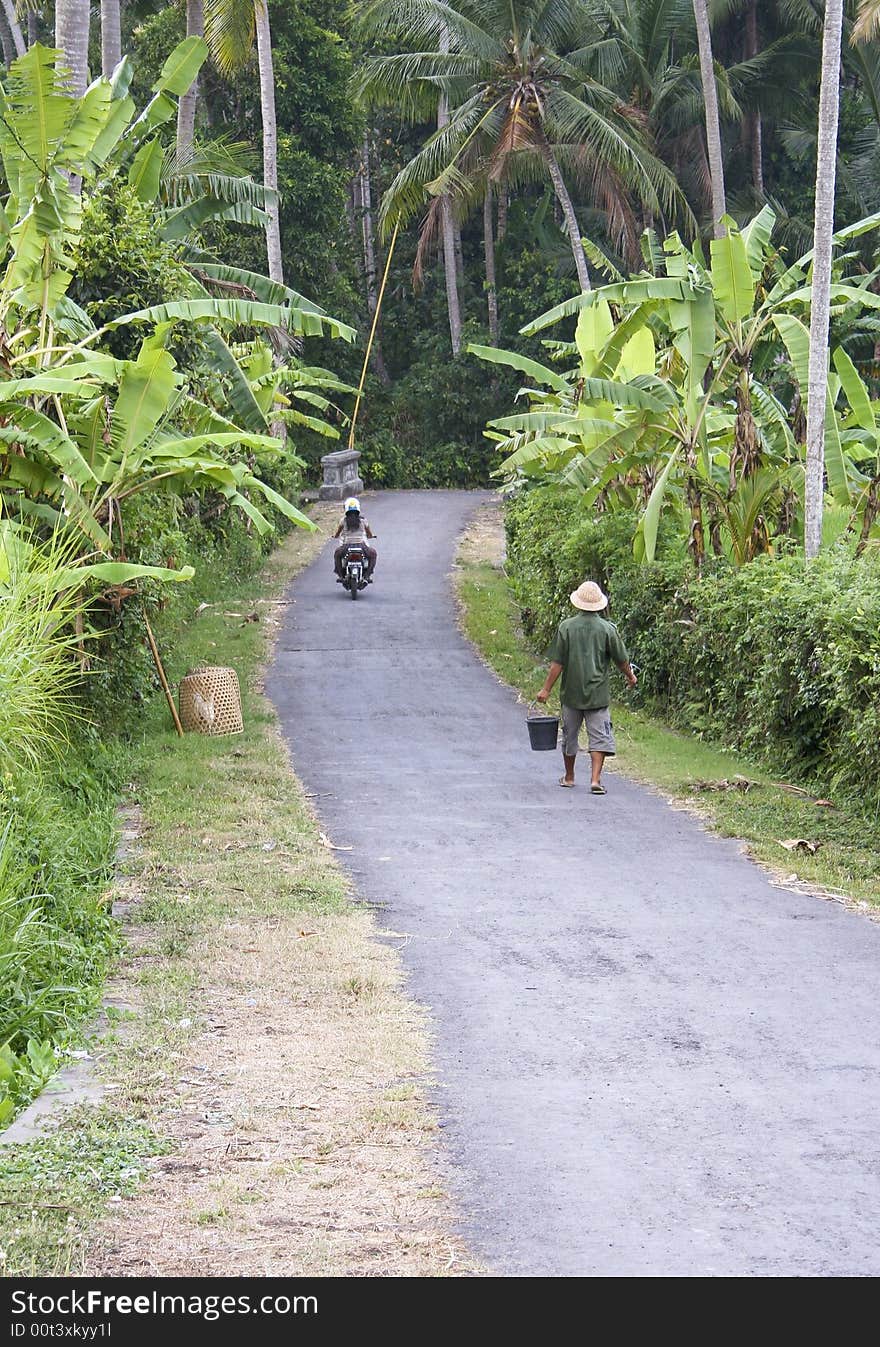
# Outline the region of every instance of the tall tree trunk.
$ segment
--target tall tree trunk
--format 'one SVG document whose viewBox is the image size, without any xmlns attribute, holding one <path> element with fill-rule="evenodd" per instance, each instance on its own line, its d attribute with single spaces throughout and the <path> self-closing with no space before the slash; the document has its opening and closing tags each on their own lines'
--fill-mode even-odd
<svg viewBox="0 0 880 1347">
<path fill-rule="evenodd" d="M 581 291 L 586 292 L 591 291 L 591 286 L 585 253 L 581 241 L 580 231 L 573 205 L 551 146 L 545 140 L 543 148 L 545 160 L 551 180 L 562 214 L 565 229 L 569 236 Z"/>
<path fill-rule="evenodd" d="M 122 59 L 121 44 L 121 0 L 101 0 L 100 10 L 101 22 L 102 75 L 109 77 Z"/>
<path fill-rule="evenodd" d="M 283 271 L 280 228 L 277 194 L 277 128 L 274 89 L 274 76 L 270 25 L 267 0 L 256 0 L 255 13 L 263 131 L 263 176 L 265 186 L 271 189 L 275 195 L 274 201 L 266 206 L 268 218 L 266 226 L 268 267 L 270 279 L 283 284 Z"/>
<path fill-rule="evenodd" d="M 507 227 L 509 199 L 509 193 L 505 183 L 499 184 L 498 199 L 497 222 L 497 241 L 500 245 L 506 235 Z"/>
<path fill-rule="evenodd" d="M 749 112 L 746 121 L 750 146 L 752 169 L 752 180 L 755 191 L 759 196 L 764 196 L 763 157 L 763 129 L 760 111 Z M 753 59 L 758 53 L 759 48 L 757 24 L 757 0 L 751 0 L 745 15 L 745 55 L 747 60 Z"/>
<path fill-rule="evenodd" d="M 726 205 L 720 124 L 707 0 L 692 0 L 697 32 L 702 86 L 704 99 L 707 145 L 711 183 L 713 230 L 716 238 L 724 236 L 724 228 L 721 222 L 726 212 Z"/>
<path fill-rule="evenodd" d="M 4 11 L 0 11 L 0 45 L 2 45 L 4 66 L 8 69 L 13 61 L 16 57 L 16 53 L 8 23 Z"/>
<path fill-rule="evenodd" d="M 371 158 L 369 135 L 364 133 L 362 145 L 362 161 L 360 177 L 360 200 L 365 280 L 369 313 L 371 322 L 375 316 L 378 304 L 377 270 L 375 252 L 372 189 Z M 384 361 L 378 328 L 373 345 L 373 358 L 376 371 L 383 385 L 388 387 L 391 383 Z"/>
<path fill-rule="evenodd" d="M 441 231 L 448 312 L 452 350 L 455 357 L 460 354 L 462 329 L 455 249 L 455 233 L 452 207 L 448 195 L 441 197 Z M 448 98 L 444 92 L 439 96 L 437 121 L 439 129 L 447 125 L 449 120 Z M 440 37 L 440 50 L 447 53 L 450 48 L 450 41 L 448 33 L 444 27 Z"/>
<path fill-rule="evenodd" d="M 24 55 L 26 47 L 21 28 L 15 11 L 14 0 L 3 0 L 3 13 L 5 21 L 4 27 L 8 28 L 13 50 L 13 57 Z M 4 39 L 4 52 L 6 48 L 6 43 Z M 7 59 L 7 64 L 11 63 Z"/>
<path fill-rule="evenodd" d="M 55 45 L 63 54 L 62 61 L 70 72 L 69 86 L 74 94 L 81 96 L 87 87 L 88 77 L 88 57 L 90 14 L 90 0 L 55 0 Z"/>
<path fill-rule="evenodd" d="M 460 294 L 463 290 L 464 286 L 464 268 L 462 242 L 460 224 L 453 214 L 453 227 L 457 282 Z"/>
<path fill-rule="evenodd" d="M 488 322 L 491 344 L 497 347 L 499 338 L 498 304 L 497 297 L 492 191 L 491 183 L 486 183 L 483 212 L 486 283 L 488 314 Z"/>
<path fill-rule="evenodd" d="M 842 25 L 844 0 L 826 0 L 823 37 L 821 85 L 818 124 L 818 142 L 814 226 L 814 252 L 811 301 L 807 419 L 805 501 L 805 553 L 808 558 L 817 556 L 821 545 L 824 496 L 824 454 L 825 420 L 828 373 L 828 347 L 838 124 Z"/>
<path fill-rule="evenodd" d="M 178 107 L 177 128 L 177 146 L 178 156 L 185 161 L 191 153 L 194 136 L 195 116 L 198 97 L 198 77 L 186 93 L 181 96 Z M 186 35 L 204 37 L 204 0 L 186 0 Z"/>
</svg>

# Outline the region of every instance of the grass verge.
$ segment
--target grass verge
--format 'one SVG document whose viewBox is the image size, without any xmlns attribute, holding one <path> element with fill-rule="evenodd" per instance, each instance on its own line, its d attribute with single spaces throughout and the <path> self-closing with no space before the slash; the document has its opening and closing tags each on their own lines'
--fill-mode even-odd
<svg viewBox="0 0 880 1347">
<path fill-rule="evenodd" d="M 142 833 L 119 881 L 120 896 L 127 904 L 126 953 L 106 990 L 117 1011 L 94 1050 L 107 1093 L 102 1104 L 75 1109 L 42 1140 L 0 1148 L 0 1262 L 6 1275 L 441 1275 L 466 1264 L 446 1233 L 450 1223 L 433 1164 L 434 1119 L 423 1098 L 427 1051 L 421 1012 L 401 995 L 398 955 L 377 938 L 371 914 L 355 906 L 289 764 L 259 674 L 284 610 L 278 599 L 324 539 L 294 532 L 255 580 L 216 600 L 185 624 L 173 649 L 163 650 L 172 681 L 202 661 L 235 667 L 242 685 L 246 732 L 233 738 L 175 737 L 163 699 L 154 699 L 131 747 L 131 802 L 142 814 Z"/>
<path fill-rule="evenodd" d="M 843 800 L 833 807 L 817 804 L 813 796 L 783 785 L 739 755 L 674 731 L 628 705 L 621 679 L 613 711 L 619 755 L 614 767 L 629 776 L 656 787 L 677 802 L 693 809 L 722 835 L 741 839 L 753 857 L 790 883 L 800 883 L 870 910 L 880 907 L 880 859 L 869 822 Z M 528 647 L 506 577 L 495 559 L 501 525 L 497 507 L 489 507 L 463 541 L 457 576 L 464 631 L 496 674 L 529 700 L 540 690 L 548 663 Z M 818 848 L 789 850 L 780 843 L 799 839 Z"/>
</svg>

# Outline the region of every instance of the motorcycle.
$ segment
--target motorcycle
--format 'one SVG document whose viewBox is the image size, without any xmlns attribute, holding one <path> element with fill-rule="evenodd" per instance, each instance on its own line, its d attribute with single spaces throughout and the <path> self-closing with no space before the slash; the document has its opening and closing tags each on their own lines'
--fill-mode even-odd
<svg viewBox="0 0 880 1347">
<path fill-rule="evenodd" d="M 363 548 L 357 544 L 350 544 L 346 551 L 343 562 L 343 575 L 342 582 L 343 586 L 350 594 L 352 600 L 356 600 L 360 591 L 366 588 L 371 581 L 368 571 L 368 559 Z"/>
</svg>

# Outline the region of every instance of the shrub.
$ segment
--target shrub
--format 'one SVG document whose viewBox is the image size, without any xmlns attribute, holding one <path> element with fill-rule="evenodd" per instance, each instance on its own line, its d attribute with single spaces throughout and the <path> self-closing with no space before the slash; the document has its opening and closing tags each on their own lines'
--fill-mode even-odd
<svg viewBox="0 0 880 1347">
<path fill-rule="evenodd" d="M 808 564 L 799 556 L 763 557 L 740 568 L 713 562 L 698 576 L 669 539 L 663 540 L 654 565 L 638 566 L 630 553 L 635 519 L 625 514 L 583 515 L 576 493 L 548 487 L 517 497 L 507 509 L 509 569 L 526 630 L 539 646 L 546 646 L 560 617 L 569 612 L 568 593 L 587 575 L 597 580 L 610 593 L 611 613 L 641 669 L 640 697 L 681 727 L 735 747 L 791 773 L 856 792 L 880 805 L 880 561 L 868 556 L 858 560 L 843 548 L 833 549 Z"/>
</svg>

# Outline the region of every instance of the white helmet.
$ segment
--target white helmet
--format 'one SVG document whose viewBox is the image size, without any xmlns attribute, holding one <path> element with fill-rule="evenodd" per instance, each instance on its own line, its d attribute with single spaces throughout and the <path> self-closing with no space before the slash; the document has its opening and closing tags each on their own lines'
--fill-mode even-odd
<svg viewBox="0 0 880 1347">
<path fill-rule="evenodd" d="M 352 497 L 345 500 L 344 509 L 346 513 L 353 511 L 360 512 L 360 504 L 358 498 Z"/>
</svg>

